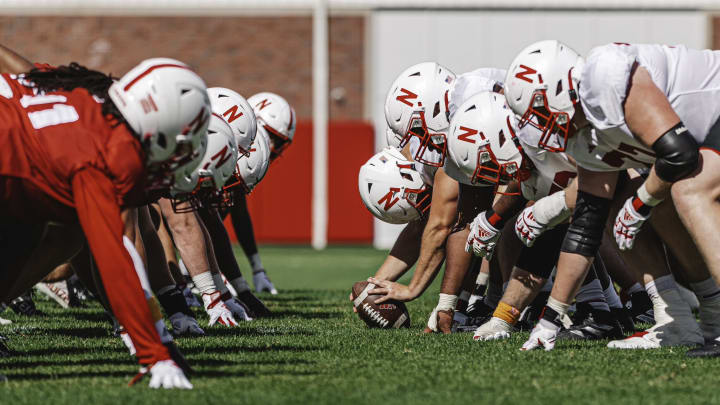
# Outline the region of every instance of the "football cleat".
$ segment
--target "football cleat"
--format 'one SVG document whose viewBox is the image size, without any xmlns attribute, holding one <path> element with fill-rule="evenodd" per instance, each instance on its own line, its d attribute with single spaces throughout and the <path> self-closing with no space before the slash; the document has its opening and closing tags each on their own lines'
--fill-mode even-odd
<svg viewBox="0 0 720 405">
<path fill-rule="evenodd" d="M 64 280 L 59 282 L 51 283 L 47 283 L 41 282 L 36 284 L 35 287 L 36 290 L 53 300 L 62 307 L 66 309 L 70 307 L 70 298 L 68 292 L 67 284 Z"/>
<path fill-rule="evenodd" d="M 508 339 L 514 327 L 504 320 L 493 316 L 492 318 L 480 326 L 476 329 L 473 338 L 476 341 L 486 341 Z"/>
<path fill-rule="evenodd" d="M 720 300 L 704 300 L 699 307 L 698 316 L 703 336 L 706 342 L 713 342 L 716 338 L 720 337 Z"/>
<path fill-rule="evenodd" d="M 466 315 L 470 318 L 484 318 L 487 320 L 488 317 L 491 316 L 495 308 L 493 308 L 488 305 L 482 300 L 477 300 L 469 305 L 466 311 Z"/>
<path fill-rule="evenodd" d="M 271 311 L 266 307 L 264 303 L 253 294 L 249 289 L 238 294 L 236 298 L 249 310 L 249 314 L 247 314 L 253 318 L 267 317 L 271 315 Z"/>
<path fill-rule="evenodd" d="M 273 295 L 275 295 L 278 293 L 271 281 L 269 279 L 265 270 L 260 270 L 260 271 L 253 273 L 253 283 L 255 287 L 257 293 L 268 292 Z"/>
<path fill-rule="evenodd" d="M 32 299 L 30 292 L 28 292 L 10 301 L 9 307 L 15 312 L 20 315 L 31 316 L 44 316 L 45 314 L 41 311 L 36 308 L 35 304 Z"/>
<path fill-rule="evenodd" d="M 181 312 L 178 312 L 168 317 L 171 324 L 174 337 L 175 336 L 202 336 L 206 334 L 199 325 L 196 319 Z"/>
<path fill-rule="evenodd" d="M 8 357 L 12 355 L 13 354 L 11 350 L 6 346 L 5 341 L 9 340 L 5 337 L 6 336 L 0 335 L 0 357 Z"/>
<path fill-rule="evenodd" d="M 720 357 L 720 341 L 716 340 L 708 343 L 701 347 L 689 350 L 687 353 L 687 356 L 693 358 L 711 358 Z"/>
<path fill-rule="evenodd" d="M 646 331 L 638 332 L 624 339 L 612 341 L 608 343 L 608 348 L 623 349 L 655 349 L 667 346 L 694 346 L 701 345 L 705 342 L 696 324 L 694 329 L 691 325 L 677 325 L 678 321 L 665 324 L 656 325 Z M 690 322 L 696 322 L 693 318 Z"/>
<path fill-rule="evenodd" d="M 634 323 L 646 323 L 651 325 L 655 324 L 653 305 L 646 291 L 641 291 L 631 294 L 630 299 L 625 306 L 630 310 Z"/>
<path fill-rule="evenodd" d="M 482 325 L 490 319 L 490 315 L 478 317 L 469 317 L 464 313 L 460 311 L 455 311 L 454 318 L 453 316 L 452 332 L 472 332 Z"/>
<path fill-rule="evenodd" d="M 69 298 L 70 307 L 82 307 L 84 306 L 83 302 L 88 301 L 94 298 L 93 294 L 84 286 L 76 276 L 72 276 L 66 281 Z"/>
<path fill-rule="evenodd" d="M 610 308 L 611 313 L 620 326 L 623 334 L 627 335 L 635 332 L 635 326 L 631 315 L 628 309 L 624 308 Z"/>
<path fill-rule="evenodd" d="M 591 318 L 587 318 L 582 324 L 574 325 L 567 329 L 564 329 L 558 333 L 557 339 L 578 340 L 598 340 L 616 338 L 620 338 L 624 336 L 620 327 L 621 326 L 614 321 L 615 325 L 609 324 L 603 324 L 596 322 Z"/>
</svg>

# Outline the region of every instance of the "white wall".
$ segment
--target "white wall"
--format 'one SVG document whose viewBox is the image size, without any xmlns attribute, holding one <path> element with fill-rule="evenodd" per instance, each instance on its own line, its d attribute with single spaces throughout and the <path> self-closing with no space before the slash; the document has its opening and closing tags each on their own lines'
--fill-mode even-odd
<svg viewBox="0 0 720 405">
<path fill-rule="evenodd" d="M 387 90 L 398 73 L 412 64 L 424 61 L 437 61 L 459 74 L 480 67 L 506 68 L 520 49 L 533 42 L 544 39 L 560 39 L 582 54 L 586 54 L 592 47 L 611 42 L 684 44 L 690 47 L 703 48 L 708 47 L 710 24 L 708 15 L 701 11 L 680 12 L 676 11 L 506 11 L 469 10 L 461 11 L 410 11 L 400 10 L 386 11 L 378 10 L 371 14 L 370 53 L 369 103 L 376 128 L 376 146 L 378 150 L 386 145 L 384 137 L 386 126 L 383 113 L 383 105 Z M 385 248 L 391 246 L 402 227 L 375 221 L 375 246 Z"/>
</svg>

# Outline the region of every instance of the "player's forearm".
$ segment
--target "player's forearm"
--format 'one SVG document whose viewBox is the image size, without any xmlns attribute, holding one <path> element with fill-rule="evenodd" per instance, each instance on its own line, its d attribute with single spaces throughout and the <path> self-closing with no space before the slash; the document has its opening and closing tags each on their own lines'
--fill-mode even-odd
<svg viewBox="0 0 720 405">
<path fill-rule="evenodd" d="M 520 193 L 520 187 L 518 182 L 512 182 L 505 191 L 506 194 L 500 196 L 493 205 L 492 208 L 493 212 L 503 218 L 509 218 L 521 211 L 527 203 L 527 201 Z"/>
<path fill-rule="evenodd" d="M 651 198 L 658 200 L 663 200 L 668 197 L 671 189 L 672 183 L 666 182 L 659 178 L 655 170 L 655 167 L 653 166 L 644 184 L 645 189 Z"/>
<path fill-rule="evenodd" d="M 33 64 L 29 61 L 3 45 L 0 45 L 0 73 L 6 73 L 17 74 L 27 72 L 33 68 Z"/>
<path fill-rule="evenodd" d="M 451 230 L 451 226 L 444 224 L 439 224 L 435 225 L 429 224 L 423 235 L 420 258 L 419 259 L 409 287 L 415 297 L 419 296 L 431 283 L 445 258 L 445 243 Z"/>
</svg>

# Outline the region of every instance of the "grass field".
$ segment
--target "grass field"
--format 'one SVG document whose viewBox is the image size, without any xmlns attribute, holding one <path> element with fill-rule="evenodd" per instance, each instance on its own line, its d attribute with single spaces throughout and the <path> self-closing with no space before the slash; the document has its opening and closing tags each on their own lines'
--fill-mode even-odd
<svg viewBox="0 0 720 405">
<path fill-rule="evenodd" d="M 47 404 L 233 404 L 288 403 L 336 404 L 357 403 L 382 404 L 419 403 L 621 403 L 720 403 L 720 360 L 687 360 L 682 349 L 619 352 L 606 349 L 603 343 L 570 345 L 560 341 L 555 351 L 522 353 L 518 349 L 528 334 L 519 334 L 508 341 L 482 344 L 472 341 L 470 334 L 424 336 L 420 333 L 426 317 L 436 301 L 437 286 L 430 289 L 426 296 L 410 304 L 412 329 L 399 331 L 368 330 L 352 312 L 347 299 L 351 283 L 372 273 L 385 253 L 365 248 L 333 248 L 319 254 L 309 249 L 265 247 L 261 251 L 266 267 L 281 292 L 277 297 L 263 296 L 276 317 L 245 323 L 236 329 L 206 328 L 207 338 L 178 339 L 178 344 L 196 369 L 193 391 L 157 391 L 146 388 L 146 381 L 132 388 L 125 387 L 138 368 L 118 338 L 113 337 L 98 305 L 86 309 L 64 310 L 49 302 L 37 300 L 49 317 L 30 320 L 19 318 L 8 310 L 2 314 L 16 322 L 0 329 L 10 340 L 8 345 L 20 354 L 0 361 L 0 370 L 9 380 L 0 384 L 0 404 L 42 403 Z"/>
</svg>

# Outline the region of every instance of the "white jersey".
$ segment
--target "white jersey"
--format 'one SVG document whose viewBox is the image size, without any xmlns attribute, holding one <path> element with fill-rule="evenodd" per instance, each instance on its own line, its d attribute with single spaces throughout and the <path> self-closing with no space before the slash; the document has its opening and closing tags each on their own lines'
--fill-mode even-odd
<svg viewBox="0 0 720 405">
<path fill-rule="evenodd" d="M 492 68 L 480 68 L 473 71 L 462 74 L 457 77 L 450 92 L 449 99 L 448 108 L 451 120 L 458 108 L 468 99 L 478 93 L 495 91 L 503 88 L 503 81 L 506 75 L 507 70 Z M 450 177 L 459 182 L 468 185 L 472 185 L 469 180 L 451 161 L 451 159 L 446 159 L 445 164 L 443 168 Z M 476 186 L 485 186 L 483 185 L 473 184 Z"/>
<path fill-rule="evenodd" d="M 615 171 L 630 168 L 651 167 L 655 159 L 652 149 L 644 145 L 632 135 L 625 122 L 623 105 L 627 94 L 630 76 L 635 66 L 641 66 L 647 70 L 656 86 L 666 95 L 672 107 L 697 142 L 701 144 L 720 115 L 720 51 L 689 49 L 683 46 L 610 44 L 593 49 L 589 54 L 582 72 L 579 89 L 580 98 L 586 117 L 595 129 L 581 132 L 568 141 L 568 153 L 576 159 L 578 165 L 594 171 Z"/>
<path fill-rule="evenodd" d="M 526 200 L 536 201 L 540 199 L 563 189 L 568 185 L 572 178 L 577 177 L 577 170 L 575 165 L 565 153 L 551 153 L 537 147 L 537 144 L 529 145 L 523 142 L 519 135 L 524 131 L 521 130 L 518 134 L 526 156 L 530 159 L 534 166 L 531 172 L 531 176 L 528 180 L 521 182 L 521 188 L 523 196 Z"/>
</svg>

